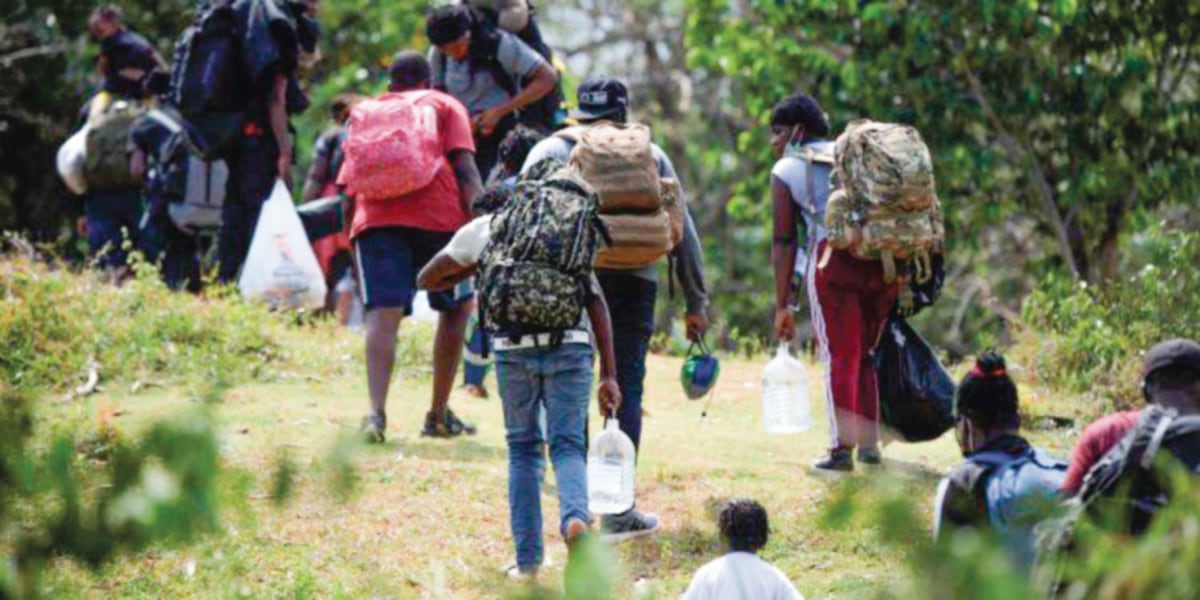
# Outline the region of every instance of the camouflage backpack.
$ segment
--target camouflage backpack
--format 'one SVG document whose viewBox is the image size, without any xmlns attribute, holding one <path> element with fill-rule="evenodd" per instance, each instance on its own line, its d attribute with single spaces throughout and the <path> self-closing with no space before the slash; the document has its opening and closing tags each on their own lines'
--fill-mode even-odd
<svg viewBox="0 0 1200 600">
<path fill-rule="evenodd" d="M 133 176 L 130 169 L 130 132 L 134 122 L 147 110 L 142 104 L 134 100 L 115 99 L 105 92 L 97 96 L 89 113 L 84 172 L 89 190 L 110 190 L 140 187 L 141 181 Z"/>
<path fill-rule="evenodd" d="M 943 217 L 936 193 L 930 153 L 918 132 L 910 126 L 862 120 L 851 122 L 835 144 L 835 175 L 842 187 L 830 195 L 826 211 L 826 222 L 830 246 L 850 250 L 856 257 L 883 261 L 886 281 L 896 281 L 896 261 L 912 261 L 912 270 L 918 282 L 925 282 L 932 274 L 930 254 L 941 252 L 944 238 Z"/>
<path fill-rule="evenodd" d="M 491 238 L 479 261 L 480 318 L 489 330 L 513 336 L 541 333 L 560 333 L 578 326 L 586 301 L 588 284 L 600 239 L 605 234 L 597 213 L 598 199 L 593 189 L 575 173 L 557 161 L 547 160 L 539 163 L 518 185 L 513 200 L 507 203 L 494 215 L 491 225 Z"/>
</svg>

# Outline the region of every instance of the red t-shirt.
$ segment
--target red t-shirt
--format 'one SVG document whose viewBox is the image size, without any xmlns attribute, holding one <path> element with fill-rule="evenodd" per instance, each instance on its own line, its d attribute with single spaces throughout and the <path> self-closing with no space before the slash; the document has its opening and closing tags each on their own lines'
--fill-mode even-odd
<svg viewBox="0 0 1200 600">
<path fill-rule="evenodd" d="M 405 92 L 400 95 L 417 93 L 426 94 L 416 103 L 433 107 L 437 113 L 443 153 L 448 160 L 429 185 L 417 191 L 395 198 L 383 200 L 371 200 L 357 199 L 351 223 L 351 237 L 355 237 L 368 228 L 402 226 L 432 231 L 453 232 L 469 221 L 469 216 L 460 206 L 459 187 L 448 155 L 455 150 L 475 151 L 471 122 L 465 107 L 455 98 L 442 92 L 422 90 L 418 92 Z"/>
<path fill-rule="evenodd" d="M 1136 426 L 1141 411 L 1124 411 L 1103 417 L 1085 428 L 1070 457 L 1070 464 L 1061 490 L 1064 495 L 1073 495 L 1078 492 L 1088 471 L 1131 430 Z"/>
</svg>

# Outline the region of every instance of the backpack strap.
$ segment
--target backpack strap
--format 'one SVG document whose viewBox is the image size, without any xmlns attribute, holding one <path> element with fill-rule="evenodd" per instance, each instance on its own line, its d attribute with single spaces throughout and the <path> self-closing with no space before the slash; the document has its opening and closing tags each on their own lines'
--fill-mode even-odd
<svg viewBox="0 0 1200 600">
<path fill-rule="evenodd" d="M 1086 504 L 1105 494 L 1127 473 L 1141 463 L 1141 458 L 1148 446 L 1148 430 L 1153 427 L 1156 432 L 1159 419 L 1166 419 L 1170 412 L 1155 406 L 1151 406 L 1143 410 L 1135 426 L 1128 431 L 1109 451 L 1102 455 L 1085 475 L 1077 496 Z"/>
<path fill-rule="evenodd" d="M 555 137 L 559 137 L 574 144 L 578 144 L 582 138 L 585 126 L 574 126 L 557 131 L 553 134 Z"/>
<path fill-rule="evenodd" d="M 1158 423 L 1150 440 L 1142 454 L 1139 460 L 1139 465 L 1144 469 L 1148 469 L 1152 468 L 1154 458 L 1160 450 L 1166 434 L 1176 417 L 1175 413 L 1171 413 L 1164 416 Z"/>
<path fill-rule="evenodd" d="M 438 73 L 438 78 L 441 82 L 440 87 L 435 87 L 435 89 L 439 89 L 445 91 L 447 88 L 446 80 L 447 66 L 446 58 L 444 54 L 441 50 L 436 49 L 433 53 L 433 71 Z"/>
<path fill-rule="evenodd" d="M 173 134 L 177 134 L 183 131 L 183 126 L 176 120 L 167 113 L 157 108 L 155 108 L 147 112 L 147 116 L 164 127 Z"/>
</svg>

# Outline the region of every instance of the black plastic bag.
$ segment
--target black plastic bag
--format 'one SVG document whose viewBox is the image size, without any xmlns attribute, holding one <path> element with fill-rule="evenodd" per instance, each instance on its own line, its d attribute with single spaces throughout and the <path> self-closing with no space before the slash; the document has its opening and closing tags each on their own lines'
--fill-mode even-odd
<svg viewBox="0 0 1200 600">
<path fill-rule="evenodd" d="M 874 352 L 874 362 L 877 373 L 881 419 L 888 437 L 909 442 L 919 442 L 937 439 L 954 425 L 953 408 L 955 385 L 949 374 L 930 347 L 904 319 L 891 319 L 886 325 L 879 345 Z"/>
<path fill-rule="evenodd" d="M 307 202 L 297 207 L 297 210 L 309 241 L 314 242 L 324 237 L 338 233 L 345 229 L 345 199 L 341 196 L 332 196 Z"/>
</svg>

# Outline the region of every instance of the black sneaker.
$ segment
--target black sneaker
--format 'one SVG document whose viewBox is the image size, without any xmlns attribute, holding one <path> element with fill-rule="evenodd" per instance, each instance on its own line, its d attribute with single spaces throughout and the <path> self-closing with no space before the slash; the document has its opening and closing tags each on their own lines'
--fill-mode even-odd
<svg viewBox="0 0 1200 600">
<path fill-rule="evenodd" d="M 859 447 L 857 453 L 857 458 L 858 462 L 865 465 L 878 466 L 882 464 L 882 456 L 880 448 L 876 445 Z"/>
<path fill-rule="evenodd" d="M 440 423 L 435 417 L 433 411 L 427 412 L 421 435 L 428 437 L 439 437 L 443 438 L 456 437 L 464 434 L 475 435 L 478 429 L 472 424 L 461 421 L 448 407 L 445 411 L 445 417 Z"/>
<path fill-rule="evenodd" d="M 829 456 L 813 464 L 813 468 L 824 471 L 848 472 L 852 472 L 854 467 L 851 449 L 847 448 L 836 448 L 831 450 Z"/>
<path fill-rule="evenodd" d="M 377 444 L 381 444 L 385 442 L 386 420 L 386 414 L 381 412 L 377 412 L 364 417 L 361 429 L 367 443 Z"/>
<path fill-rule="evenodd" d="M 601 535 L 601 540 L 613 543 L 653 534 L 660 528 L 660 521 L 658 516 L 652 513 L 641 513 L 633 508 L 627 512 L 615 515 L 606 515 L 602 518 Z"/>
</svg>

